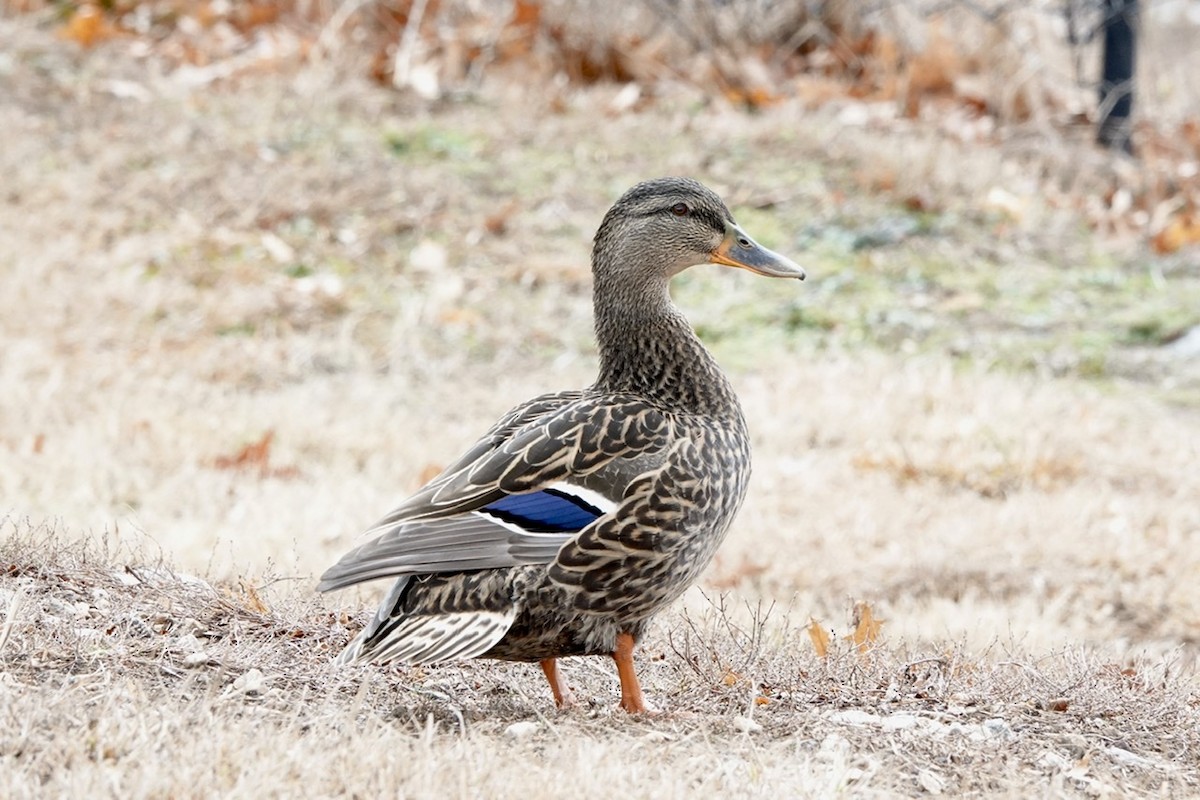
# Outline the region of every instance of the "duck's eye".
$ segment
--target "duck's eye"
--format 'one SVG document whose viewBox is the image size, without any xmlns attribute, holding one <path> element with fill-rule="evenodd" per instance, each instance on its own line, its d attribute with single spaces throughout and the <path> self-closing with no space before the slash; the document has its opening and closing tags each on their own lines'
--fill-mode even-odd
<svg viewBox="0 0 1200 800">
<path fill-rule="evenodd" d="M 671 211 L 674 215 L 682 217 L 687 215 L 690 211 L 689 206 L 685 203 L 680 202 L 671 207 Z"/>
</svg>

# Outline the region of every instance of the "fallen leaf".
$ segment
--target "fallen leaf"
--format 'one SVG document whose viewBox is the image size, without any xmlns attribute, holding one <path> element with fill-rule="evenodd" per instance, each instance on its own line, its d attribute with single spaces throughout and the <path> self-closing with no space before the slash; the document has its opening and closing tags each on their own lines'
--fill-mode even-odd
<svg viewBox="0 0 1200 800">
<path fill-rule="evenodd" d="M 830 644 L 830 638 L 828 633 L 815 618 L 810 618 L 810 622 L 807 628 L 808 633 L 813 643 L 816 653 L 821 659 L 827 656 Z"/>
<path fill-rule="evenodd" d="M 541 3 L 528 0 L 513 0 L 513 14 L 508 24 L 514 28 L 522 28 L 531 32 L 537 29 L 540 23 L 541 11 Z"/>
<path fill-rule="evenodd" d="M 270 448 L 275 434 L 273 430 L 267 430 L 260 439 L 244 446 L 238 452 L 231 456 L 220 456 L 213 460 L 214 466 L 221 469 L 243 469 L 255 467 L 265 471 L 268 467 Z"/>
<path fill-rule="evenodd" d="M 278 20 L 282 12 L 282 4 L 275 2 L 259 0 L 250 2 L 242 2 L 231 7 L 236 10 L 231 16 L 230 21 L 234 27 L 243 33 L 274 23 Z"/>
<path fill-rule="evenodd" d="M 104 15 L 99 7 L 90 3 L 85 3 L 79 6 L 59 31 L 59 36 L 76 42 L 83 47 L 89 48 L 101 41 L 111 38 L 116 35 L 118 31 Z"/>
<path fill-rule="evenodd" d="M 914 55 L 909 61 L 904 102 L 904 114 L 911 118 L 917 117 L 922 102 L 929 97 L 950 95 L 953 90 L 955 77 L 963 71 L 963 65 L 953 39 L 942 32 L 939 26 L 934 25 L 925 50 Z"/>
<path fill-rule="evenodd" d="M 1158 254 L 1167 254 L 1175 252 L 1183 247 L 1200 243 L 1200 214 L 1190 213 L 1182 213 L 1172 218 L 1161 231 L 1152 238 L 1152 247 Z"/>
<path fill-rule="evenodd" d="M 868 603 L 864 602 L 859 602 L 854 605 L 853 619 L 854 629 L 852 638 L 860 653 L 866 652 L 878 638 L 883 622 L 875 617 Z"/>
<path fill-rule="evenodd" d="M 512 199 L 484 219 L 484 226 L 488 233 L 494 235 L 500 235 L 507 232 L 509 221 L 518 209 L 519 205 L 518 200 Z"/>
<path fill-rule="evenodd" d="M 263 600 L 252 583 L 243 580 L 239 582 L 241 591 L 243 596 L 243 605 L 247 608 L 261 614 L 266 614 L 270 613 L 270 608 Z"/>
<path fill-rule="evenodd" d="M 273 430 L 267 430 L 259 440 L 247 444 L 231 456 L 218 456 L 210 463 L 218 469 L 257 471 L 261 477 L 293 478 L 301 474 L 296 466 L 271 467 L 270 462 L 270 450 L 275 435 Z"/>
</svg>

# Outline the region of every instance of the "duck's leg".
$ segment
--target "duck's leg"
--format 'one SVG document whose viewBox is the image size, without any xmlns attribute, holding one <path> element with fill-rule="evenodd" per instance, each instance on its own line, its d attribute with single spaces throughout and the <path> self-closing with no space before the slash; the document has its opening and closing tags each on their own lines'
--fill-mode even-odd
<svg viewBox="0 0 1200 800">
<path fill-rule="evenodd" d="M 635 644 L 633 636 L 628 633 L 621 633 L 617 635 L 616 648 L 611 655 L 616 664 L 621 686 L 621 700 L 620 707 L 629 713 L 634 714 L 646 713 L 650 710 L 646 704 L 635 670 L 633 660 L 633 652 Z"/>
<path fill-rule="evenodd" d="M 555 658 L 548 658 L 540 661 L 541 668 L 549 684 L 557 707 L 564 709 L 574 708 L 579 705 L 573 693 L 561 675 Z"/>
</svg>

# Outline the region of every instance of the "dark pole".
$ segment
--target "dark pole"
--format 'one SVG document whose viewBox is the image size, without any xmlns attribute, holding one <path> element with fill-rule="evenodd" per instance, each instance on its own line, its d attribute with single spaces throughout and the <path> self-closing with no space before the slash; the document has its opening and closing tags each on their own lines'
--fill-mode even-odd
<svg viewBox="0 0 1200 800">
<path fill-rule="evenodd" d="M 1138 0 L 1105 0 L 1103 74 L 1100 86 L 1098 141 L 1105 146 L 1133 154 L 1130 140 L 1134 85 L 1136 31 Z"/>
</svg>

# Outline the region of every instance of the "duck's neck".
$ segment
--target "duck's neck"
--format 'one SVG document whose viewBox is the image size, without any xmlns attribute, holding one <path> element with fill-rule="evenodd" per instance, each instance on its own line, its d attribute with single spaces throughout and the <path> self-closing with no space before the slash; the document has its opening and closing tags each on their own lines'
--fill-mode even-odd
<svg viewBox="0 0 1200 800">
<path fill-rule="evenodd" d="M 600 369 L 595 388 L 601 391 L 636 394 L 672 410 L 718 416 L 741 416 L 740 406 L 730 384 L 714 359 L 695 334 L 687 320 L 671 301 L 665 279 L 648 281 L 644 284 L 596 285 L 594 299 L 595 325 L 600 357 Z"/>
</svg>

